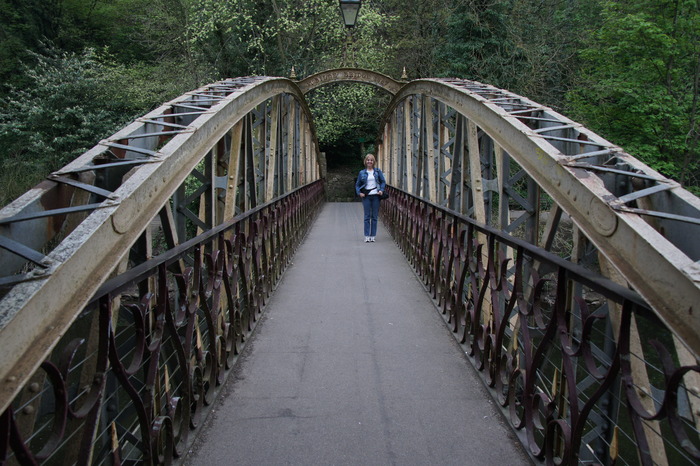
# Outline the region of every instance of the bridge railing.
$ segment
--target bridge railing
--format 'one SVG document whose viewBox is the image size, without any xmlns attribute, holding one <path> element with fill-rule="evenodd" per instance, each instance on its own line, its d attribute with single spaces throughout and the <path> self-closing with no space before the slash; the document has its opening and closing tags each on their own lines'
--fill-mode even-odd
<svg viewBox="0 0 700 466">
<path fill-rule="evenodd" d="M 700 366 L 681 366 L 672 334 L 638 294 L 576 264 L 494 228 L 479 224 L 473 219 L 390 186 L 391 197 L 382 205 L 382 219 L 435 301 L 444 318 L 505 415 L 533 457 L 551 464 L 696 464 L 700 460 L 698 415 L 700 391 L 696 382 Z"/>
<path fill-rule="evenodd" d="M 168 464 L 186 451 L 198 426 L 254 327 L 266 301 L 311 223 L 324 196 L 323 182 L 319 180 L 246 212 L 106 282 L 67 331 L 52 353 L 0 417 L 0 464 Z"/>
<path fill-rule="evenodd" d="M 101 284 L 111 278 L 236 216 L 322 177 L 324 166 L 308 108 L 298 87 L 285 78 L 245 77 L 216 82 L 180 96 L 126 126 L 56 172 L 0 211 L 0 335 L 3 350 L 0 356 L 0 412 L 9 405 L 29 377 L 50 354 L 56 344 Z"/>
<path fill-rule="evenodd" d="M 674 332 L 681 345 L 687 346 L 689 359 L 700 355 L 700 242 L 700 199 L 605 139 L 548 107 L 494 86 L 461 79 L 422 79 L 409 82 L 397 92 L 385 114 L 378 154 L 378 163 L 392 186 L 519 236 L 550 251 L 565 241 L 573 261 L 591 264 L 613 280 L 635 289 Z"/>
</svg>

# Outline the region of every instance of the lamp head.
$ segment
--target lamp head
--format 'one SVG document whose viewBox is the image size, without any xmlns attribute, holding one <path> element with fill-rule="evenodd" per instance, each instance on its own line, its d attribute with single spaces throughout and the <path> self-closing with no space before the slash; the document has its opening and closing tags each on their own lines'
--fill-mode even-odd
<svg viewBox="0 0 700 466">
<path fill-rule="evenodd" d="M 348 28 L 354 27 L 357 20 L 357 18 L 361 4 L 361 0 L 339 0 L 339 3 L 345 26 Z"/>
</svg>

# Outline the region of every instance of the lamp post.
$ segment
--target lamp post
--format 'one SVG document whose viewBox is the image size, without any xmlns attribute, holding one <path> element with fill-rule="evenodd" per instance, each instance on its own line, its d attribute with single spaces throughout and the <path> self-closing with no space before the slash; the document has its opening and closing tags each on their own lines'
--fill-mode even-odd
<svg viewBox="0 0 700 466">
<path fill-rule="evenodd" d="M 339 3 L 345 26 L 348 28 L 354 28 L 357 18 L 361 5 L 361 0 L 339 0 Z"/>
<path fill-rule="evenodd" d="M 343 57 L 341 62 L 341 66 L 347 66 L 347 54 L 348 48 L 351 48 L 352 42 L 352 32 L 355 25 L 361 4 L 361 0 L 339 0 L 339 5 L 346 29 L 347 33 L 347 38 L 343 50 Z"/>
</svg>

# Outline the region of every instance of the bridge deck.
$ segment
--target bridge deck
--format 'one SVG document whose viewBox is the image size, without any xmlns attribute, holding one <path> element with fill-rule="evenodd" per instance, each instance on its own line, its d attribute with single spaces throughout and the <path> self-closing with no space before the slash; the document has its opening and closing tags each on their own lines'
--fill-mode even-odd
<svg viewBox="0 0 700 466">
<path fill-rule="evenodd" d="M 476 377 L 473 370 L 395 244 L 380 225 L 376 243 L 364 244 L 361 226 L 362 208 L 359 203 L 327 203 L 283 278 L 214 411 L 186 462 L 193 465 L 264 464 L 382 464 L 524 464 L 530 462 Z"/>
</svg>

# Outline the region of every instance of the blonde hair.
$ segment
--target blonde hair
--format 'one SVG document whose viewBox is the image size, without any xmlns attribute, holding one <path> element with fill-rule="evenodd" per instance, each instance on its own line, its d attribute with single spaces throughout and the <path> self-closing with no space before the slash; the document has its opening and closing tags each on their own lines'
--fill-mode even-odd
<svg viewBox="0 0 700 466">
<path fill-rule="evenodd" d="M 376 165 L 376 158 L 373 153 L 369 153 L 364 157 L 363 162 L 366 167 L 366 164 L 369 157 L 372 157 Z"/>
</svg>

